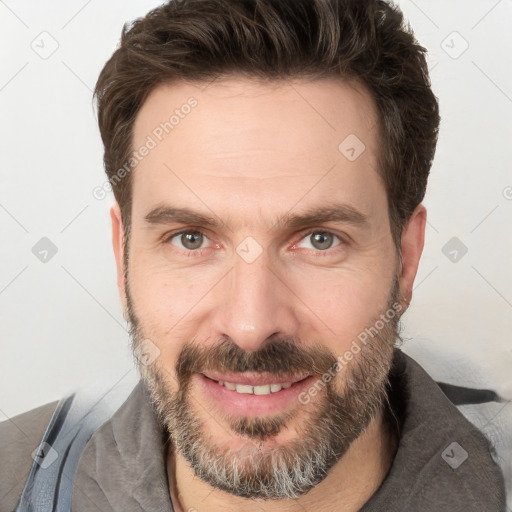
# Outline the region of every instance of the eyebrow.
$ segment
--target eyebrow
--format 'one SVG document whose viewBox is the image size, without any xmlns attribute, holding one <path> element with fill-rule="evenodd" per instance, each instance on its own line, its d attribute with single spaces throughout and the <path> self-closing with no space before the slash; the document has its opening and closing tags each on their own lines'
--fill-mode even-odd
<svg viewBox="0 0 512 512">
<path fill-rule="evenodd" d="M 330 222 L 338 222 L 361 227 L 366 227 L 369 223 L 368 216 L 351 206 L 346 204 L 332 204 L 323 206 L 310 208 L 300 213 L 287 213 L 280 217 L 272 226 L 271 231 L 275 231 L 286 227 L 295 229 Z M 219 229 L 225 223 L 215 217 L 186 208 L 173 207 L 168 205 L 157 207 L 150 211 L 144 218 L 147 223 L 151 225 L 166 225 L 174 223 L 192 224 L 212 229 Z"/>
</svg>

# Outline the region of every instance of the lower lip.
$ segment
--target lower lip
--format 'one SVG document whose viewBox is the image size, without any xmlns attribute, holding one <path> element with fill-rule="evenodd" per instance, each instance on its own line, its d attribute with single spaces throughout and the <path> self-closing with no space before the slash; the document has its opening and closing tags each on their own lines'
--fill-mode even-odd
<svg viewBox="0 0 512 512">
<path fill-rule="evenodd" d="M 196 375 L 201 390 L 219 406 L 227 412 L 234 415 L 255 416 L 263 416 L 278 413 L 295 405 L 301 392 L 311 386 L 316 379 L 314 375 L 292 384 L 289 388 L 265 395 L 243 394 L 229 389 L 215 381 L 205 377 L 202 373 L 197 373 Z"/>
</svg>

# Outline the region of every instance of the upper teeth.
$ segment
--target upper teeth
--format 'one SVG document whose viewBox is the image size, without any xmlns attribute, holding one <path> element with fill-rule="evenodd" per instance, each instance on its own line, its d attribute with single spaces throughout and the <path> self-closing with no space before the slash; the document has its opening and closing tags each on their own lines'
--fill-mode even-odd
<svg viewBox="0 0 512 512">
<path fill-rule="evenodd" d="M 236 392 L 245 394 L 266 395 L 277 392 L 283 389 L 289 388 L 292 384 L 292 382 L 281 383 L 277 384 L 269 384 L 257 386 L 246 385 L 242 384 L 237 384 L 224 381 L 218 381 L 220 385 L 224 385 L 227 389 L 236 391 Z"/>
</svg>

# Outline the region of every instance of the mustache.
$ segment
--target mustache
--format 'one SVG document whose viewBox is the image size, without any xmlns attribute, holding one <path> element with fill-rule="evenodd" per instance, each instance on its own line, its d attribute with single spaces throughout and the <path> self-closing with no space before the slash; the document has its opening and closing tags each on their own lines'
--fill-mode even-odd
<svg viewBox="0 0 512 512">
<path fill-rule="evenodd" d="M 305 373 L 323 375 L 337 362 L 336 356 L 324 346 L 319 344 L 308 347 L 303 347 L 297 342 L 288 338 L 280 340 L 273 340 L 261 346 L 257 351 L 247 351 L 228 338 L 216 345 L 208 347 L 190 343 L 185 344 L 178 357 L 176 364 L 176 375 L 180 382 L 184 382 L 194 373 L 200 373 L 208 371 L 242 373 L 247 372 L 269 373 L 278 376 L 285 376 L 300 373 Z"/>
</svg>

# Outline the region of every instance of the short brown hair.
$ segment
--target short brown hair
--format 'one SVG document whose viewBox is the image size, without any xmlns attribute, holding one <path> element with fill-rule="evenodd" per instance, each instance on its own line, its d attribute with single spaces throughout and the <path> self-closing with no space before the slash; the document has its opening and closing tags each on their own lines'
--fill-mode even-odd
<svg viewBox="0 0 512 512">
<path fill-rule="evenodd" d="M 171 0 L 128 25 L 123 26 L 120 45 L 101 71 L 94 92 L 98 107 L 98 122 L 104 146 L 104 165 L 116 199 L 121 209 L 125 233 L 129 232 L 131 217 L 131 172 L 120 180 L 115 171 L 125 167 L 132 153 L 133 125 L 137 114 L 150 92 L 159 84 L 180 79 L 203 82 L 230 75 L 243 75 L 253 79 L 276 80 L 299 78 L 330 78 L 355 79 L 364 85 L 373 97 L 378 111 L 382 144 L 379 160 L 388 198 L 390 222 L 395 244 L 399 249 L 402 230 L 417 205 L 423 200 L 437 141 L 439 122 L 438 102 L 431 89 L 424 48 L 419 45 L 397 6 L 381 0 Z"/>
</svg>

